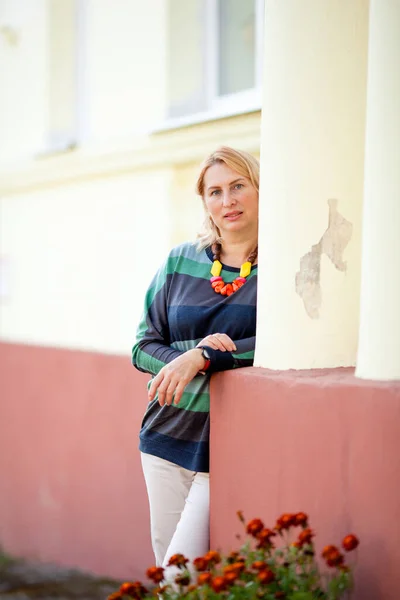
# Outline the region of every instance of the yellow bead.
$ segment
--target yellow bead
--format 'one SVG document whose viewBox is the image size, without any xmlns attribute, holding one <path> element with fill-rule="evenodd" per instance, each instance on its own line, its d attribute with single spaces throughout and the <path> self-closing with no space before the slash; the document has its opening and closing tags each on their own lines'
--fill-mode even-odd
<svg viewBox="0 0 400 600">
<path fill-rule="evenodd" d="M 213 263 L 210 273 L 215 277 L 218 277 L 220 274 L 222 269 L 222 265 L 220 261 L 219 260 L 215 260 Z"/>
<path fill-rule="evenodd" d="M 246 277 L 250 274 L 252 265 L 251 263 L 247 261 L 241 265 L 240 273 L 240 277 Z"/>
</svg>

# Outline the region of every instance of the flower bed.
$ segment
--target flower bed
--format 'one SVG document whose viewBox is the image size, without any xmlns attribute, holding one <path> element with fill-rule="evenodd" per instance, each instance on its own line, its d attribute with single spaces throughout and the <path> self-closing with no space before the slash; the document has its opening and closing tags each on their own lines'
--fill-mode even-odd
<svg viewBox="0 0 400 600">
<path fill-rule="evenodd" d="M 259 518 L 246 522 L 240 510 L 237 515 L 244 526 L 248 537 L 246 542 L 240 549 L 225 556 L 212 550 L 194 560 L 192 564 L 181 553 L 170 557 L 168 566 L 180 569 L 171 582 L 163 567 L 150 567 L 147 571 L 147 578 L 157 586 L 150 592 L 141 582 L 125 582 L 116 593 L 109 595 L 108 600 L 141 600 L 155 595 L 165 600 L 177 600 L 182 597 L 191 600 L 211 600 L 222 597 L 232 600 L 258 599 L 263 600 L 339 600 L 349 595 L 353 587 L 352 567 L 346 560 L 346 554 L 356 549 L 359 543 L 355 535 L 349 534 L 342 541 L 343 553 L 337 546 L 329 545 L 323 548 L 321 555 L 327 569 L 322 570 L 316 556 L 314 545 L 315 532 L 309 527 L 308 516 L 304 513 L 286 513 L 279 517 L 273 528 L 267 528 Z"/>
</svg>

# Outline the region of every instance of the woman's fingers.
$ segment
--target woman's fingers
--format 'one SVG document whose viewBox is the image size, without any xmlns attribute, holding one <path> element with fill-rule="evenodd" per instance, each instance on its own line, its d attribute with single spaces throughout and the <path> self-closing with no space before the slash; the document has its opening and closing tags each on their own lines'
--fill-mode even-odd
<svg viewBox="0 0 400 600">
<path fill-rule="evenodd" d="M 198 345 L 206 345 L 216 350 L 225 351 L 229 351 L 231 352 L 236 350 L 236 347 L 232 339 L 225 334 L 217 333 L 205 337 Z"/>
<path fill-rule="evenodd" d="M 149 401 L 153 400 L 157 392 L 157 390 L 163 379 L 164 375 L 163 371 L 161 370 L 155 378 L 153 379 L 148 392 L 148 397 Z"/>
<path fill-rule="evenodd" d="M 177 405 L 180 401 L 184 391 L 186 384 L 184 384 L 181 380 L 176 387 L 175 391 L 174 404 Z"/>
</svg>

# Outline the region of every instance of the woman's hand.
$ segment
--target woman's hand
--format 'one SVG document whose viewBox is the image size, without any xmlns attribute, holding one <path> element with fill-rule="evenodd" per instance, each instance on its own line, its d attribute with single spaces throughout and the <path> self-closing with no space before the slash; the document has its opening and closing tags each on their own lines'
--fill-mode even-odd
<svg viewBox="0 0 400 600">
<path fill-rule="evenodd" d="M 217 333 L 206 336 L 203 340 L 202 339 L 196 347 L 205 345 L 210 347 L 216 350 L 232 352 L 237 349 L 234 343 L 230 337 L 225 334 Z"/>
<path fill-rule="evenodd" d="M 194 348 L 181 355 L 163 367 L 154 378 L 150 386 L 148 394 L 149 401 L 152 401 L 158 390 L 158 401 L 162 407 L 164 404 L 171 405 L 174 399 L 174 404 L 178 404 L 181 398 L 186 385 L 192 380 L 205 365 L 205 360 L 199 349 Z"/>
</svg>

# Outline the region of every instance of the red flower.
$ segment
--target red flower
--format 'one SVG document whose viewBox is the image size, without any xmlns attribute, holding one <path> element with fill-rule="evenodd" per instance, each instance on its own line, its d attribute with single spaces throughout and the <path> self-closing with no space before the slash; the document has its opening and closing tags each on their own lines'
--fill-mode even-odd
<svg viewBox="0 0 400 600">
<path fill-rule="evenodd" d="M 241 572 L 243 572 L 245 568 L 245 563 L 241 562 L 237 562 L 235 563 L 229 564 L 223 568 L 224 575 L 231 573 L 235 573 L 236 576 L 239 576 Z"/>
<path fill-rule="evenodd" d="M 227 587 L 227 583 L 224 577 L 220 576 L 218 576 L 213 578 L 211 582 L 211 586 L 215 592 L 220 593 L 218 592 L 224 591 Z"/>
<path fill-rule="evenodd" d="M 162 581 L 164 577 L 164 569 L 161 567 L 159 567 L 154 566 L 149 568 L 146 572 L 146 576 L 155 583 L 158 583 Z"/>
<path fill-rule="evenodd" d="M 281 530 L 288 529 L 293 525 L 295 524 L 295 514 L 285 513 L 278 519 L 276 525 L 275 524 L 275 529 L 280 532 Z"/>
<path fill-rule="evenodd" d="M 340 566 L 343 564 L 344 558 L 342 554 L 337 550 L 335 551 L 329 552 L 325 558 L 327 565 L 331 567 Z"/>
<path fill-rule="evenodd" d="M 359 545 L 359 541 L 357 537 L 353 534 L 349 534 L 343 539 L 342 544 L 343 548 L 348 552 L 354 550 Z"/>
<path fill-rule="evenodd" d="M 137 600 L 139 600 L 145 596 L 149 591 L 138 581 L 134 582 L 126 582 L 122 584 L 119 591 L 123 595 L 128 595 Z"/>
<path fill-rule="evenodd" d="M 300 545 L 309 544 L 312 542 L 312 538 L 316 535 L 314 533 L 310 528 L 306 528 L 299 534 L 298 541 Z"/>
<path fill-rule="evenodd" d="M 203 557 L 199 557 L 195 559 L 194 558 L 193 564 L 196 570 L 200 572 L 205 571 L 207 570 L 208 566 L 208 561 Z"/>
<path fill-rule="evenodd" d="M 308 516 L 307 514 L 303 512 L 299 512 L 294 515 L 294 525 L 307 527 L 308 521 Z"/>
<path fill-rule="evenodd" d="M 220 554 L 216 551 L 213 551 L 211 550 L 204 555 L 204 559 L 206 560 L 208 564 L 218 564 L 220 561 L 221 563 L 221 558 Z"/>
<path fill-rule="evenodd" d="M 262 548 L 266 548 L 272 545 L 272 543 L 271 538 L 277 535 L 276 532 L 268 528 L 263 528 L 257 535 L 258 543 L 257 547 L 258 549 Z"/>
<path fill-rule="evenodd" d="M 247 524 L 246 531 L 249 534 L 255 537 L 256 537 L 259 532 L 264 528 L 264 526 L 263 522 L 259 519 L 253 519 Z"/>
<path fill-rule="evenodd" d="M 326 559 L 328 555 L 334 552 L 339 552 L 338 548 L 336 546 L 332 545 L 328 545 L 323 548 L 322 553 L 321 552 L 322 557 Z"/>
<path fill-rule="evenodd" d="M 267 569 L 260 571 L 257 576 L 258 580 L 263 584 L 268 584 L 274 581 L 275 579 L 275 575 L 270 569 Z"/>
<path fill-rule="evenodd" d="M 234 583 L 238 577 L 238 574 L 234 572 L 229 572 L 224 575 L 224 578 L 227 584 L 230 585 L 234 584 Z"/>
<path fill-rule="evenodd" d="M 201 573 L 198 577 L 198 585 L 210 584 L 212 577 L 211 573 L 207 572 L 208 573 Z"/>
<path fill-rule="evenodd" d="M 180 554 L 176 554 L 170 557 L 167 567 L 168 566 L 175 566 L 181 568 L 185 567 L 186 565 L 189 561 L 184 555 Z"/>
<path fill-rule="evenodd" d="M 263 570 L 268 569 L 268 565 L 263 561 L 256 561 L 252 563 L 252 568 L 259 571 Z"/>
</svg>

